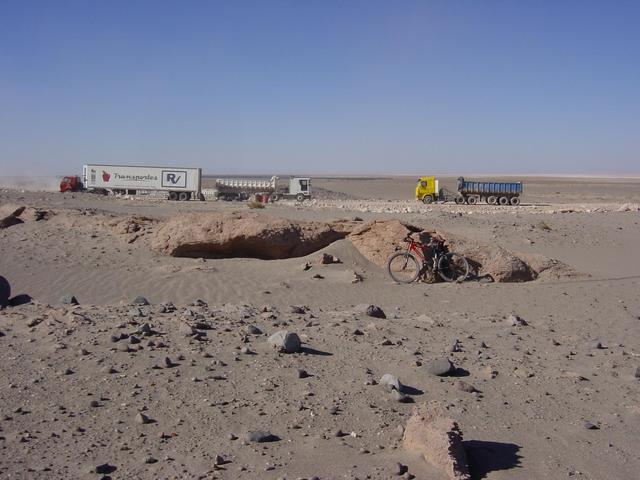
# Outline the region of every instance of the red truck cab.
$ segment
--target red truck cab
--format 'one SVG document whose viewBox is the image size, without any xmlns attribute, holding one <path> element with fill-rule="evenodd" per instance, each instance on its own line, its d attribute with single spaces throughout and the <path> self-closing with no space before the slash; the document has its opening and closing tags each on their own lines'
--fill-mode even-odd
<svg viewBox="0 0 640 480">
<path fill-rule="evenodd" d="M 60 192 L 75 191 L 80 190 L 81 186 L 80 178 L 77 176 L 66 176 L 61 180 L 60 187 Z"/>
</svg>

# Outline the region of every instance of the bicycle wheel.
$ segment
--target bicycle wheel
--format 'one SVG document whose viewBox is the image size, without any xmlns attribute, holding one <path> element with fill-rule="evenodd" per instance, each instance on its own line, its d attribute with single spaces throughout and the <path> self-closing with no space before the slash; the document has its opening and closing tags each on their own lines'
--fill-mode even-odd
<svg viewBox="0 0 640 480">
<path fill-rule="evenodd" d="M 417 258 L 412 253 L 400 251 L 402 252 L 397 252 L 390 256 L 387 263 L 387 269 L 389 274 L 393 280 L 399 283 L 412 283 L 417 279 L 420 273 L 421 265 Z"/>
<path fill-rule="evenodd" d="M 442 255 L 438 261 L 438 273 L 442 279 L 448 282 L 452 282 L 456 281 L 461 282 L 467 278 L 469 273 L 469 266 L 465 257 L 456 253 L 447 253 Z"/>
</svg>

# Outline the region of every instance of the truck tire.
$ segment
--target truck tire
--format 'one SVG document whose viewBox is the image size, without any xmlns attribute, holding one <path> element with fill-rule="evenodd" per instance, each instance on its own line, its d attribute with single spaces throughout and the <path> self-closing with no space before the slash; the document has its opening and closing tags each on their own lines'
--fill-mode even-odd
<svg viewBox="0 0 640 480">
<path fill-rule="evenodd" d="M 455 203 L 459 205 L 461 205 L 465 203 L 465 198 L 462 196 L 456 196 L 455 199 Z"/>
<path fill-rule="evenodd" d="M 503 196 L 499 198 L 499 204 L 503 206 L 509 205 L 509 200 L 508 198 Z"/>
<path fill-rule="evenodd" d="M 433 201 L 433 197 L 430 195 L 425 195 L 422 200 L 423 203 L 426 204 L 431 204 Z"/>
<path fill-rule="evenodd" d="M 279 200 L 280 198 L 280 196 L 276 193 L 275 193 L 270 196 L 270 198 L 271 202 L 275 202 Z"/>
<path fill-rule="evenodd" d="M 178 200 L 181 201 L 186 201 L 190 199 L 190 192 L 180 192 L 178 195 Z"/>
<path fill-rule="evenodd" d="M 517 197 L 513 197 L 510 199 L 510 203 L 512 206 L 516 206 L 520 205 L 520 198 L 516 196 Z"/>
<path fill-rule="evenodd" d="M 487 203 L 491 205 L 496 205 L 498 201 L 498 198 L 495 196 L 489 196 L 487 199 Z"/>
<path fill-rule="evenodd" d="M 475 196 L 469 196 L 467 199 L 467 203 L 470 205 L 475 205 L 477 202 L 478 198 Z"/>
<path fill-rule="evenodd" d="M 303 194 L 299 194 L 296 196 L 296 200 L 299 202 L 303 202 L 305 200 L 305 196 Z"/>
<path fill-rule="evenodd" d="M 178 193 L 173 191 L 170 191 L 168 195 L 168 199 L 172 201 L 174 201 L 178 199 Z"/>
</svg>

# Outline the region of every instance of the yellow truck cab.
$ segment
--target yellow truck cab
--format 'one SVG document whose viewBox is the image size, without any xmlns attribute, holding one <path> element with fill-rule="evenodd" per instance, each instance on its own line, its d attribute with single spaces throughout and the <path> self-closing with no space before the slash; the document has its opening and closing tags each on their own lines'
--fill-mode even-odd
<svg viewBox="0 0 640 480">
<path fill-rule="evenodd" d="M 415 198 L 421 201 L 426 204 L 432 203 L 438 199 L 439 192 L 439 188 L 438 181 L 433 175 L 429 177 L 423 177 L 419 178 L 416 186 L 415 193 Z"/>
</svg>

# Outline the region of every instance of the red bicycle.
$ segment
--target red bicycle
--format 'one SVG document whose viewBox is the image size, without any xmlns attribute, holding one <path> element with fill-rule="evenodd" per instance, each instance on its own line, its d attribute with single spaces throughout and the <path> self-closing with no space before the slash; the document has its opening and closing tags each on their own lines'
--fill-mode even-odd
<svg viewBox="0 0 640 480">
<path fill-rule="evenodd" d="M 433 236 L 427 245 L 413 239 L 410 232 L 403 240 L 407 245 L 406 249 L 398 251 L 390 256 L 387 263 L 387 269 L 389 274 L 394 281 L 400 283 L 412 283 L 428 272 L 437 273 L 445 282 L 462 282 L 469 276 L 469 266 L 466 258 L 459 254 L 445 251 L 443 239 L 437 236 Z"/>
</svg>

